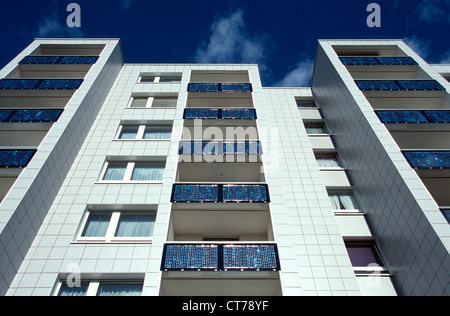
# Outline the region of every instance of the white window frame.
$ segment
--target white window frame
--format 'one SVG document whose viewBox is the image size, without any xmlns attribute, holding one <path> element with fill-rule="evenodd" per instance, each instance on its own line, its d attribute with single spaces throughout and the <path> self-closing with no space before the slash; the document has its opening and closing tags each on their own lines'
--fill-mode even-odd
<svg viewBox="0 0 450 316">
<path fill-rule="evenodd" d="M 178 96 L 132 96 L 130 99 L 129 103 L 127 104 L 127 108 L 132 109 L 147 109 L 151 108 L 156 109 L 174 109 L 177 107 L 176 105 L 172 107 L 156 107 L 152 106 L 155 99 L 162 98 L 172 98 L 177 100 L 178 103 Z M 147 98 L 147 101 L 145 107 L 133 107 L 131 106 L 135 98 Z"/>
<path fill-rule="evenodd" d="M 113 140 L 120 141 L 170 141 L 171 139 L 172 138 L 160 139 L 144 139 L 145 130 L 150 127 L 158 127 L 158 128 L 162 127 L 166 127 L 172 131 L 173 129 L 173 125 L 151 124 L 142 125 L 134 124 L 136 125 L 130 124 L 121 124 L 115 137 Z M 121 139 L 120 136 L 124 127 L 128 127 L 130 126 L 138 126 L 137 134 L 135 139 Z"/>
<path fill-rule="evenodd" d="M 152 243 L 153 239 L 153 235 L 148 237 L 118 237 L 114 236 L 119 224 L 120 217 L 123 213 L 124 215 L 131 214 L 138 214 L 155 216 L 155 222 L 156 220 L 156 212 L 154 211 L 145 212 L 141 211 L 125 210 L 127 211 L 115 211 L 117 210 L 109 211 L 87 211 L 83 217 L 80 227 L 75 239 L 77 243 L 127 243 L 131 242 L 136 243 Z M 97 213 L 100 214 L 104 214 L 111 213 L 111 217 L 105 236 L 99 237 L 87 237 L 81 236 L 84 230 L 91 214 L 94 215 Z"/>
<path fill-rule="evenodd" d="M 144 181 L 136 180 L 131 180 L 132 176 L 136 163 L 140 163 L 153 164 L 151 163 L 160 164 L 165 164 L 165 161 L 111 161 L 107 161 L 104 166 L 101 172 L 98 181 L 95 183 L 112 183 L 110 184 L 119 183 L 127 183 L 140 184 L 144 183 L 159 184 L 163 184 L 163 179 L 159 180 L 142 180 Z M 115 163 L 120 163 L 127 164 L 123 179 L 121 180 L 107 180 L 103 179 L 108 169 L 109 164 L 113 164 Z M 165 166 L 164 169 L 165 172 Z"/>
</svg>

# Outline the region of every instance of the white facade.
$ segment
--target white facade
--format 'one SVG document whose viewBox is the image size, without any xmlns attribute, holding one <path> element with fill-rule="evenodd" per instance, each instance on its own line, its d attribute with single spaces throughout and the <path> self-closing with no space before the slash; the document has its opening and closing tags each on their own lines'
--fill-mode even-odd
<svg viewBox="0 0 450 316">
<path fill-rule="evenodd" d="M 448 240 L 450 229 L 440 210 L 441 193 L 431 194 L 403 156 L 393 137 L 376 115 L 372 105 L 380 96 L 366 96 L 355 84 L 355 79 L 402 79 L 412 73 L 419 79 L 435 79 L 449 92 L 450 84 L 440 75 L 449 71 L 448 67 L 428 65 L 400 41 L 320 41 L 312 88 L 262 88 L 257 65 L 123 65 L 119 40 L 37 40 L 0 72 L 2 78 L 31 78 L 49 71 L 48 78 L 84 78 L 83 84 L 67 100 L 62 116 L 52 125 L 30 162 L 22 171 L 0 204 L 2 228 L 0 238 L 1 291 L 3 295 L 67 295 L 74 284 L 85 295 L 96 295 L 112 284 L 130 285 L 127 291 L 149 296 L 230 295 L 446 295 L 448 291 Z M 385 56 L 410 56 L 419 63 L 415 70 L 395 71 L 388 68 L 350 70 L 337 56 L 367 54 L 367 50 Z M 87 71 L 86 66 L 17 65 L 27 55 L 90 55 L 100 57 Z M 235 149 L 225 154 L 180 152 L 180 145 L 212 141 L 222 150 L 240 140 L 259 145 L 257 153 L 248 148 L 248 156 Z M 4 89 L 0 91 L 0 109 L 6 109 L 11 99 L 16 99 L 15 108 L 27 107 L 25 96 L 41 93 L 42 98 L 54 98 L 55 91 L 41 92 Z M 175 185 L 196 191 L 206 186 L 219 193 L 215 201 L 176 201 Z M 250 84 L 251 90 L 219 92 L 193 92 L 191 83 Z M 240 197 L 251 186 L 262 189 L 267 185 L 269 200 L 243 199 L 226 200 L 226 193 L 235 190 Z M 232 251 L 266 263 L 230 268 L 225 257 Z M 198 266 L 182 266 L 181 254 L 188 249 L 206 257 Z M 375 254 L 376 264 L 356 266 L 351 252 Z M 134 217 L 146 233 L 131 235 L 119 233 Z M 222 115 L 213 119 L 188 119 L 184 110 L 211 110 L 207 115 Z M 439 109 L 449 108 L 447 91 L 440 91 L 433 95 L 422 94 L 423 99 L 439 99 Z M 234 110 L 249 111 L 257 116 L 231 119 Z M 252 253 L 253 249 L 260 251 L 275 249 L 277 258 Z M 15 127 L 3 122 L 5 133 Z M 105 45 L 95 53 L 91 45 Z M 45 45 L 62 45 L 47 51 Z M 205 262 L 219 263 L 217 267 L 206 266 Z M 396 101 L 410 95 L 396 95 Z M 405 205 L 412 211 L 405 217 Z M 393 133 L 397 141 L 405 139 Z M 438 177 L 445 179 L 445 170 Z"/>
</svg>

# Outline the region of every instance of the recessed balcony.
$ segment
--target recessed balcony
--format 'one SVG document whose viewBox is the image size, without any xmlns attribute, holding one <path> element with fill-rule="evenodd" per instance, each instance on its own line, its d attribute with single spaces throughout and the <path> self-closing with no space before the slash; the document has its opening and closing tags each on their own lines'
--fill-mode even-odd
<svg viewBox="0 0 450 316">
<path fill-rule="evenodd" d="M 238 203 L 223 205 L 219 208 L 214 208 L 208 203 L 202 204 L 194 203 L 191 208 L 180 208 L 181 204 L 174 204 L 171 214 L 171 219 L 169 228 L 168 241 L 201 242 L 232 242 L 236 241 L 243 242 L 263 241 L 265 242 L 274 240 L 271 224 L 270 214 L 268 204 L 258 203 L 252 204 L 253 207 L 241 207 L 244 205 Z"/>
<path fill-rule="evenodd" d="M 450 196 L 448 193 L 448 189 L 450 186 L 450 151 L 404 151 L 403 154 L 413 169 L 414 168 L 424 184 L 438 205 L 442 207 L 450 205 Z"/>
</svg>

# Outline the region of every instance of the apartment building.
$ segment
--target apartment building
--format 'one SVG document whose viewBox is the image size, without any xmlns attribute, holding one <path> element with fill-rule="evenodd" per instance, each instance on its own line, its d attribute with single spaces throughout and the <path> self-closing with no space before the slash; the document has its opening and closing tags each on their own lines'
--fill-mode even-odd
<svg viewBox="0 0 450 316">
<path fill-rule="evenodd" d="M 447 295 L 449 290 L 449 171 L 450 66 L 428 64 L 401 41 L 319 41 L 312 86 L 303 88 L 263 88 L 257 65 L 237 64 L 124 64 L 119 39 L 68 40 L 37 39 L 0 72 L 0 294 L 5 295 L 56 295 L 231 296 L 364 295 Z"/>
</svg>

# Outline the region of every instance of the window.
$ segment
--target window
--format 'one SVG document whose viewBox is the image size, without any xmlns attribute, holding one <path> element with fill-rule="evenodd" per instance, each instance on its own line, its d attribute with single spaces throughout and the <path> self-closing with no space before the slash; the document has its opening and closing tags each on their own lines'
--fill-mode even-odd
<svg viewBox="0 0 450 316">
<path fill-rule="evenodd" d="M 143 281 L 85 281 L 78 286 L 69 286 L 67 282 L 63 282 L 59 283 L 59 287 L 58 296 L 141 296 L 143 288 Z"/>
<path fill-rule="evenodd" d="M 84 225 L 80 235 L 76 240 L 80 241 L 113 242 L 118 242 L 126 240 L 141 241 L 151 241 L 153 233 L 156 216 L 155 211 L 139 211 L 128 210 L 124 211 L 92 211 L 88 213 L 87 217 L 84 221 Z"/>
<path fill-rule="evenodd" d="M 356 200 L 353 194 L 354 193 L 329 193 L 330 200 L 334 209 L 337 210 L 356 210 L 359 208 Z"/>
<path fill-rule="evenodd" d="M 363 270 L 376 270 L 384 266 L 384 264 L 379 253 L 374 241 L 370 240 L 368 241 L 346 241 L 345 244 L 350 260 L 354 269 Z"/>
<path fill-rule="evenodd" d="M 177 104 L 177 97 L 162 96 L 158 96 L 138 97 L 137 96 L 132 98 L 131 102 L 129 105 L 130 108 L 175 108 Z"/>
<path fill-rule="evenodd" d="M 118 135 L 118 139 L 123 140 L 170 140 L 172 131 L 172 125 L 168 125 L 168 123 L 151 125 L 122 125 L 119 129 Z"/>
<path fill-rule="evenodd" d="M 180 83 L 182 78 L 182 74 L 166 74 L 168 75 L 162 74 L 149 74 L 147 75 L 141 75 L 140 80 L 139 82 L 144 83 Z"/>
<path fill-rule="evenodd" d="M 315 134 L 326 134 L 328 135 L 329 133 L 326 127 L 323 123 L 318 123 L 316 124 L 309 124 L 305 125 L 305 128 L 308 135 Z"/>
<path fill-rule="evenodd" d="M 313 100 L 296 100 L 297 106 L 299 108 L 316 108 L 316 106 Z"/>
<path fill-rule="evenodd" d="M 160 160 L 152 162 L 108 162 L 102 177 L 101 176 L 102 181 L 107 182 L 111 181 L 130 182 L 130 181 L 137 182 L 141 181 L 150 182 L 162 182 L 165 167 L 165 163 Z"/>
<path fill-rule="evenodd" d="M 329 155 L 317 155 L 316 158 L 319 168 L 342 168 L 342 166 L 337 156 Z"/>
</svg>

